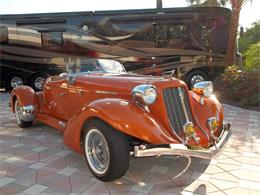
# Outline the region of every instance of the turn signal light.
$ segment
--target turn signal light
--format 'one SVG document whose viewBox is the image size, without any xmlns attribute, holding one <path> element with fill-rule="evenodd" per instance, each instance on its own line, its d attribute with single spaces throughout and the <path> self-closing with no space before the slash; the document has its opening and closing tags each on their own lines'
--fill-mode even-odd
<svg viewBox="0 0 260 195">
<path fill-rule="evenodd" d="M 191 122 L 186 123 L 183 127 L 184 131 L 186 137 L 190 137 L 195 135 L 196 133 L 194 126 L 195 125 Z"/>
<path fill-rule="evenodd" d="M 217 117 L 211 117 L 213 118 L 209 118 L 207 124 L 208 124 L 208 128 L 209 128 L 211 132 L 215 132 L 218 128 L 219 127 L 219 123 L 217 119 L 215 118 Z"/>
</svg>

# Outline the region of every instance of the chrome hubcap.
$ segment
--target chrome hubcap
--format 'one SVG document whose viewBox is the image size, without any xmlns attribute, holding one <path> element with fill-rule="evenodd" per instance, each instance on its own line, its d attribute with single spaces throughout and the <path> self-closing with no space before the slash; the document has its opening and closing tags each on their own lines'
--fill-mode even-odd
<svg viewBox="0 0 260 195">
<path fill-rule="evenodd" d="M 100 175 L 105 173 L 107 170 L 109 166 L 109 160 L 110 158 L 108 146 L 107 142 L 104 136 L 101 132 L 96 129 L 90 129 L 87 134 L 85 140 L 85 147 L 86 157 L 89 164 L 91 168 L 95 173 L 100 174 Z"/>
<path fill-rule="evenodd" d="M 18 100 L 16 100 L 15 103 L 15 117 L 18 124 L 21 124 L 21 118 L 22 110 L 19 104 Z"/>
<path fill-rule="evenodd" d="M 191 84 L 192 86 L 198 82 L 204 81 L 204 80 L 203 76 L 199 75 L 194 75 L 191 79 Z"/>
<path fill-rule="evenodd" d="M 35 87 L 38 89 L 42 89 L 43 87 L 43 85 L 46 79 L 45 78 L 45 77 L 40 76 L 36 78 L 34 82 Z"/>
<path fill-rule="evenodd" d="M 18 86 L 19 86 L 23 85 L 23 81 L 21 77 L 16 76 L 12 78 L 11 81 L 11 86 L 14 88 Z"/>
</svg>

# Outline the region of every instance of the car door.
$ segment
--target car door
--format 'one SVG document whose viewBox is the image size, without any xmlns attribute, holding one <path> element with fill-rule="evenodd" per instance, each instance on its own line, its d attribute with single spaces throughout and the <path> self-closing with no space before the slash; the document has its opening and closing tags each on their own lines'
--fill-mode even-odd
<svg viewBox="0 0 260 195">
<path fill-rule="evenodd" d="M 64 96 L 68 95 L 67 82 L 65 78 L 62 78 L 58 76 L 56 76 L 48 79 L 45 85 L 43 93 L 45 109 L 47 110 L 47 113 L 49 113 L 55 117 L 59 118 L 60 119 L 67 120 L 67 118 L 65 112 L 66 109 L 63 104 L 64 103 L 62 99 L 64 99 Z"/>
</svg>

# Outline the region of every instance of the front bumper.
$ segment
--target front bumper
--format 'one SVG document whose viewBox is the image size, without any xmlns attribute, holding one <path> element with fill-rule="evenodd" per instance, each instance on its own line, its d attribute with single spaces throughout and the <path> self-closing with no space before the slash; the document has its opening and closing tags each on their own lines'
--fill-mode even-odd
<svg viewBox="0 0 260 195">
<path fill-rule="evenodd" d="M 224 126 L 220 136 L 218 137 L 219 141 L 216 145 L 209 148 L 194 150 L 196 149 L 187 149 L 189 148 L 182 144 L 170 144 L 170 148 L 161 147 L 157 147 L 146 149 L 145 147 L 135 146 L 134 149 L 134 157 L 144 157 L 153 156 L 170 155 L 187 156 L 200 158 L 205 159 L 210 159 L 215 158 L 221 154 L 222 149 L 226 143 L 229 139 L 232 133 L 231 129 L 231 125 L 232 124 L 228 123 L 224 125 Z"/>
</svg>

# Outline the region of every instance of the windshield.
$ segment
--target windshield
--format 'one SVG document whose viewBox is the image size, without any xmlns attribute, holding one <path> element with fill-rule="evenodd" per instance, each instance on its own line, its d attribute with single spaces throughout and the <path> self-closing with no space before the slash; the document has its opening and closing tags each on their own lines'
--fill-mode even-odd
<svg viewBox="0 0 260 195">
<path fill-rule="evenodd" d="M 104 59 L 82 59 L 74 63 L 72 63 L 67 65 L 68 69 L 68 73 L 106 73 L 119 74 L 126 73 L 126 71 L 123 65 L 117 61 Z"/>
</svg>

